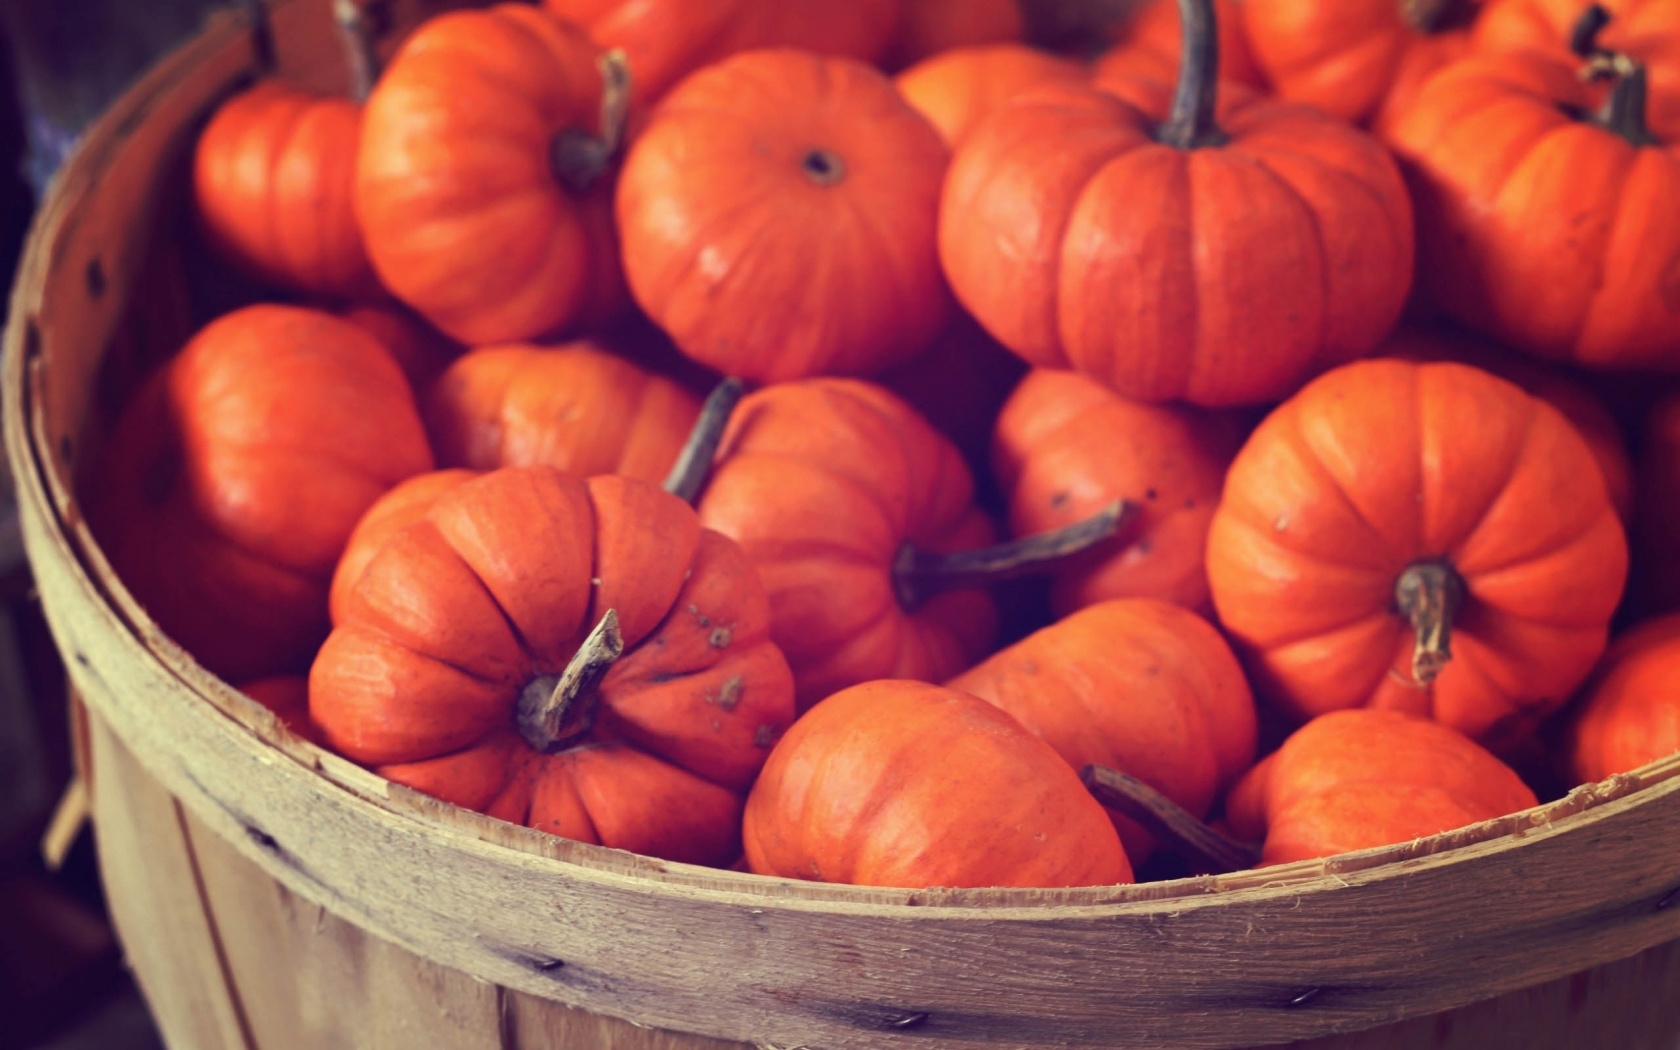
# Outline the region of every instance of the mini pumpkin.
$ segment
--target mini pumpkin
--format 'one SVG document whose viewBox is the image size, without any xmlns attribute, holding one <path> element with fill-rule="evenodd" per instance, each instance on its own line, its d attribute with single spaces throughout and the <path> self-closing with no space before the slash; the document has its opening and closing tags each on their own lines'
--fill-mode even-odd
<svg viewBox="0 0 1680 1050">
<path fill-rule="evenodd" d="M 1394 161 L 1375 140 L 1307 107 L 1261 101 L 1216 111 L 1216 39 L 1211 0 L 1180 0 L 1190 28 L 1180 86 L 1170 112 L 1143 112 L 1100 89 L 1046 86 L 1003 107 L 965 139 L 954 155 L 941 206 L 940 255 L 957 298 L 999 340 L 1036 366 L 1079 370 L 1127 397 L 1149 401 L 1186 400 L 1209 407 L 1259 403 L 1285 396 L 1317 370 L 1371 351 L 1395 324 L 1410 287 L 1413 245 L 1410 203 Z"/>
<path fill-rule="evenodd" d="M 1643 622 L 1617 638 L 1589 682 L 1567 728 L 1565 752 L 1572 783 L 1596 782 L 1680 753 L 1680 614 L 1670 614 Z"/>
<path fill-rule="evenodd" d="M 945 683 L 996 705 L 1049 744 L 1076 771 L 1092 764 L 1125 772 L 1151 786 L 1197 818 L 1205 817 L 1216 801 L 1254 762 L 1257 733 L 1255 705 L 1237 659 L 1217 629 L 1190 611 L 1153 599 L 1129 599 L 1095 604 L 1038 631 Z M 1131 820 L 1114 817 L 1131 863 L 1142 864 L 1156 848 L 1152 836 Z"/>
<path fill-rule="evenodd" d="M 935 247 L 935 225 L 948 152 L 935 129 L 900 96 L 886 76 L 860 62 L 786 50 L 741 54 L 697 73 L 666 98 L 628 153 L 616 200 L 626 272 L 634 298 L 685 354 L 719 371 L 769 383 L 818 374 L 867 374 L 907 359 L 930 345 L 951 313 Z"/>
<path fill-rule="evenodd" d="M 1518 745 L 1575 690 L 1600 656 L 1627 574 L 1627 543 L 1595 459 L 1579 433 L 1556 409 L 1503 380 L 1465 365 L 1380 359 L 1343 366 L 1314 381 L 1262 421 L 1233 462 L 1209 534 L 1206 567 L 1219 620 L 1246 653 L 1256 691 L 1300 721 L 1340 708 L 1375 706 L 1426 715 L 1500 750 Z"/>
<path fill-rule="evenodd" d="M 426 21 L 405 41 L 367 101 L 356 168 L 355 210 L 373 266 L 388 289 L 447 334 L 470 345 L 522 340 L 615 315 L 623 300 L 608 175 L 627 119 L 628 75 L 621 56 L 603 55 L 582 31 L 528 5 L 503 3 L 481 10 L 455 10 Z"/>
<path fill-rule="evenodd" d="M 1021 44 L 1003 44 L 961 48 L 936 54 L 900 72 L 894 81 L 903 97 L 935 126 L 948 146 L 955 147 L 970 130 L 1005 101 L 1044 83 L 1080 83 L 1086 79 L 1086 72 L 1070 60 Z"/>
<path fill-rule="evenodd" d="M 1233 789 L 1226 804 L 1226 821 L 1236 836 L 1264 843 L 1261 864 L 1268 865 L 1318 858 L 1417 839 L 1522 811 L 1538 804 L 1533 791 L 1498 758 L 1460 733 L 1431 721 L 1394 711 L 1360 710 L 1327 713 L 1294 732 L 1277 751 L 1261 760 Z"/>
<path fill-rule="evenodd" d="M 791 675 L 768 633 L 768 605 L 751 566 L 735 543 L 701 526 L 691 507 L 647 482 L 609 476 L 579 479 L 548 467 L 506 468 L 438 488 L 423 511 L 412 498 L 343 592 L 335 626 L 310 671 L 310 712 L 328 745 L 387 777 L 446 800 L 565 837 L 681 861 L 726 865 L 738 856 L 741 801 L 774 741 L 793 719 Z"/>
<path fill-rule="evenodd" d="M 224 316 L 204 328 L 142 388 L 119 420 L 87 503 L 96 535 L 121 580 L 162 629 L 210 670 L 232 682 L 303 671 L 326 632 L 329 576 L 362 512 L 399 481 L 432 468 L 431 454 L 407 382 L 390 354 L 361 328 L 322 312 L 292 306 L 254 305 Z"/>
<path fill-rule="evenodd" d="M 1181 64 L 1182 38 L 1181 18 L 1175 0 L 1145 0 L 1121 27 L 1112 47 L 1096 59 L 1092 72 L 1100 78 L 1133 77 L 1171 82 L 1176 79 Z M 1264 87 L 1264 81 L 1250 51 L 1242 18 L 1242 7 L 1248 0 L 1215 0 L 1218 25 L 1218 77 L 1258 89 Z"/>
<path fill-rule="evenodd" d="M 1054 750 L 997 707 L 956 690 L 916 682 L 878 681 L 844 689 L 802 717 L 775 747 L 747 802 L 743 831 L 746 863 L 753 873 L 828 882 L 916 888 L 994 886 L 1037 887 L 1108 885 L 1134 881 L 1131 868 L 1108 816 Z"/>
<path fill-rule="evenodd" d="M 356 305 L 340 312 L 340 316 L 368 332 L 382 343 L 401 367 L 417 399 L 423 399 L 433 382 L 462 353 L 462 347 L 432 327 L 399 303 L 391 300 Z"/>
</svg>

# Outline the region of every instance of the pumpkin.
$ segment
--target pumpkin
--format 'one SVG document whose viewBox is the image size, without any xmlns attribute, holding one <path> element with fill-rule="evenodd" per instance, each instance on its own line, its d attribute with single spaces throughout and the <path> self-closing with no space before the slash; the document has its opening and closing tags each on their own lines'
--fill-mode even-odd
<svg viewBox="0 0 1680 1050">
<path fill-rule="evenodd" d="M 768 608 L 763 590 L 737 544 L 701 526 L 688 504 L 646 482 L 609 476 L 582 479 L 542 466 L 502 469 L 443 487 L 421 514 L 412 502 L 344 591 L 336 623 L 310 671 L 310 712 L 329 746 L 384 776 L 450 802 L 566 837 L 679 861 L 725 866 L 738 855 L 741 800 L 774 741 L 793 719 L 791 675 L 768 634 Z"/>
<path fill-rule="evenodd" d="M 302 675 L 286 675 L 256 680 L 239 686 L 239 691 L 273 712 L 285 728 L 300 737 L 319 743 L 319 736 L 309 718 L 308 701 L 308 679 Z"/>
<path fill-rule="evenodd" d="M 624 50 L 633 73 L 632 92 L 637 103 L 650 106 L 691 73 L 747 50 L 786 48 L 869 61 L 880 58 L 893 41 L 904 13 L 905 0 L 850 0 L 842 4 L 818 0 L 542 0 L 548 11 L 582 26 L 604 47 Z"/>
<path fill-rule="evenodd" d="M 434 381 L 462 351 L 461 346 L 440 333 L 400 304 L 392 301 L 356 304 L 340 312 L 339 316 L 363 329 L 381 342 L 401 367 L 417 399 L 421 399 Z"/>
<path fill-rule="evenodd" d="M 1417 839 L 1535 807 L 1537 797 L 1509 767 L 1467 737 L 1443 725 L 1392 710 L 1350 710 L 1324 714 L 1293 733 L 1280 748 L 1257 764 L 1233 789 L 1226 803 L 1226 823 L 1240 837 L 1264 842 L 1261 864 L 1272 865 L 1323 857 Z"/>
<path fill-rule="evenodd" d="M 1088 378 L 1066 371 L 1039 369 L 1030 373 L 1015 389 L 997 417 L 992 453 L 993 470 L 1007 502 L 1010 533 L 1026 537 L 1072 524 L 1119 498 L 1139 508 L 1124 534 L 1057 569 L 1051 607 L 1060 615 L 1113 598 L 1156 598 L 1199 611 L 1211 611 L 1204 559 L 1208 527 L 1218 503 L 1226 470 L 1244 435 L 1232 416 L 1181 405 L 1152 405 L 1121 397 Z"/>
<path fill-rule="evenodd" d="M 458 468 L 432 471 L 415 475 L 395 485 L 373 503 L 356 523 L 335 566 L 329 589 L 329 617 L 334 626 L 342 621 L 346 613 L 349 592 L 367 565 L 389 536 L 424 517 L 439 497 L 478 475 L 475 471 Z"/>
<path fill-rule="evenodd" d="M 802 717 L 775 747 L 747 801 L 742 837 L 748 869 L 756 874 L 862 885 L 908 887 L 1049 887 L 1120 884 L 1134 881 L 1131 867 L 1107 815 L 1055 751 L 996 706 L 955 690 L 917 682 L 877 681 L 839 692 Z"/>
<path fill-rule="evenodd" d="M 1279 98 L 1308 103 L 1342 119 L 1361 123 L 1374 115 L 1398 79 L 1416 77 L 1416 66 L 1431 64 L 1426 52 L 1436 48 L 1459 49 L 1482 0 L 1243 0 L 1242 15 L 1254 61 Z M 1435 41 L 1455 37 L 1462 40 L 1441 45 Z"/>
<path fill-rule="evenodd" d="M 198 223 L 213 252 L 258 280 L 284 290 L 339 299 L 369 298 L 381 293 L 352 209 L 355 165 L 362 120 L 362 105 L 376 69 L 369 33 L 356 3 L 334 6 L 354 65 L 363 72 L 349 98 L 318 96 L 279 79 L 265 79 L 220 104 L 197 140 L 193 160 L 193 200 Z"/>
<path fill-rule="evenodd" d="M 903 12 L 893 41 L 882 61 L 884 68 L 898 70 L 943 53 L 964 48 L 1020 42 L 1025 30 L 1019 0 L 903 0 Z"/>
<path fill-rule="evenodd" d="M 1581 683 L 1602 652 L 1627 573 L 1627 543 L 1591 450 L 1562 413 L 1505 381 L 1466 365 L 1381 359 L 1343 366 L 1314 381 L 1262 421 L 1234 460 L 1208 535 L 1207 566 L 1214 605 L 1225 628 L 1246 652 L 1255 690 L 1300 721 L 1337 709 L 1370 705 L 1430 716 L 1500 751 L 1517 745 Z"/>
<path fill-rule="evenodd" d="M 578 475 L 615 474 L 659 483 L 671 468 L 699 414 L 700 400 L 682 386 L 616 355 L 598 342 L 584 341 L 551 348 L 520 344 L 476 349 L 457 360 L 434 384 L 425 404 L 425 417 L 440 466 L 486 470 L 501 466 L 547 465 Z"/>
<path fill-rule="evenodd" d="M 291 306 L 254 304 L 206 325 L 166 366 L 147 381 L 119 419 L 86 502 L 96 537 L 128 590 L 167 634 L 212 672 L 234 682 L 303 671 L 326 632 L 329 578 L 356 522 L 367 508 L 395 483 L 432 467 L 431 455 L 409 387 L 392 357 L 363 329 L 322 312 Z"/>
<path fill-rule="evenodd" d="M 1650 614 L 1680 610 L 1680 500 L 1680 394 L 1671 394 L 1655 405 L 1645 418 L 1643 448 L 1639 467 L 1634 526 L 1636 572 L 1631 583 L 1630 605 L 1639 612 Z"/>
<path fill-rule="evenodd" d="M 1086 73 L 1071 60 L 1020 44 L 995 44 L 955 49 L 931 56 L 899 73 L 894 82 L 905 100 L 932 123 L 948 146 L 955 147 L 971 129 L 1004 102 L 1040 84 L 1057 82 L 1076 83 L 1086 80 Z"/>
<path fill-rule="evenodd" d="M 527 5 L 504 3 L 482 10 L 451 11 L 425 22 L 405 41 L 368 99 L 356 167 L 354 206 L 372 264 L 387 288 L 444 332 L 469 345 L 517 341 L 613 316 L 623 302 L 607 173 L 623 132 L 628 95 L 622 56 L 603 56 L 581 31 Z"/>
<path fill-rule="evenodd" d="M 1563 370 L 1532 357 L 1513 353 L 1474 335 L 1445 326 L 1407 326 L 1400 329 L 1380 348 L 1379 354 L 1421 361 L 1453 360 L 1476 367 L 1511 382 L 1557 409 L 1574 425 L 1591 450 L 1603 476 L 1612 505 L 1625 523 L 1631 516 L 1634 497 L 1634 470 L 1619 422 L 1602 400 L 1581 382 Z"/>
<path fill-rule="evenodd" d="M 1565 752 L 1572 783 L 1598 782 L 1616 774 L 1628 772 L 1680 752 L 1680 613 L 1645 621 L 1617 638 L 1590 680 L 1567 727 Z"/>
<path fill-rule="evenodd" d="M 1191 27 L 1183 73 L 1171 112 L 1144 112 L 1097 88 L 1046 86 L 1005 106 L 965 139 L 954 155 L 941 204 L 940 255 L 957 298 L 996 338 L 1036 366 L 1079 370 L 1128 398 L 1148 401 L 1187 400 L 1207 407 L 1259 403 L 1284 397 L 1315 371 L 1372 350 L 1394 325 L 1410 288 L 1413 243 L 1410 204 L 1395 163 L 1375 140 L 1311 109 L 1256 100 L 1216 112 L 1215 36 L 1211 0 L 1181 0 Z"/>
<path fill-rule="evenodd" d="M 867 374 L 907 359 L 928 346 L 948 321 L 950 306 L 935 249 L 935 224 L 948 151 L 931 125 L 902 98 L 883 74 L 857 61 L 775 49 L 738 55 L 695 74 L 667 97 L 627 155 L 616 199 L 626 274 L 634 298 L 687 356 L 722 372 L 768 383 L 818 374 Z"/>
<path fill-rule="evenodd" d="M 1628 55 L 1647 66 L 1650 92 L 1647 120 L 1655 136 L 1670 143 L 1680 139 L 1680 3 L 1675 0 L 1606 0 L 1596 5 L 1612 16 L 1602 29 L 1597 43 L 1607 51 Z M 1472 43 L 1478 52 L 1549 50 L 1563 58 L 1569 56 L 1572 33 L 1586 6 L 1583 0 L 1492 0 L 1472 28 Z"/>
<path fill-rule="evenodd" d="M 958 450 L 901 399 L 876 385 L 857 380 L 824 378 L 770 386 L 745 397 L 722 438 L 707 486 L 697 504 L 702 523 L 737 540 L 757 568 L 769 595 L 773 636 L 793 668 L 801 710 L 848 686 L 879 679 L 944 681 L 972 664 L 990 646 L 997 628 L 997 607 L 979 584 L 1036 563 L 1065 549 L 1056 537 L 1002 550 L 983 547 L 994 538 L 993 526 L 974 502 L 973 482 Z M 1121 524 L 1118 512 L 1105 517 L 1082 541 L 1099 542 Z"/>
<path fill-rule="evenodd" d="M 1181 60 L 1181 21 L 1175 0 L 1146 0 L 1122 26 L 1112 47 L 1097 58 L 1092 71 L 1098 78 L 1133 77 L 1171 82 L 1177 78 Z M 1264 82 L 1251 54 L 1242 19 L 1242 6 L 1249 0 L 1215 0 L 1218 26 L 1218 77 L 1254 88 L 1264 88 Z"/>
<path fill-rule="evenodd" d="M 998 652 L 945 684 L 998 706 L 1047 743 L 1075 770 L 1093 764 L 1125 772 L 1156 789 L 1195 817 L 1204 817 L 1232 783 L 1254 763 L 1258 722 L 1251 694 L 1236 656 L 1216 629 L 1192 612 L 1154 599 L 1128 599 L 1094 604 Z M 1133 865 L 1147 860 L 1156 844 L 1143 827 L 1118 815 L 1114 821 Z"/>
<path fill-rule="evenodd" d="M 1657 144 L 1645 122 L 1646 79 L 1642 68 L 1629 67 L 1600 108 L 1601 89 L 1583 82 L 1576 64 L 1541 52 L 1472 56 L 1437 72 L 1387 130 L 1390 141 L 1408 169 L 1418 213 L 1420 274 L 1431 296 L 1447 314 L 1520 350 L 1598 368 L 1680 368 L 1680 295 L 1674 294 L 1680 266 L 1680 159 L 1673 148 Z"/>
</svg>

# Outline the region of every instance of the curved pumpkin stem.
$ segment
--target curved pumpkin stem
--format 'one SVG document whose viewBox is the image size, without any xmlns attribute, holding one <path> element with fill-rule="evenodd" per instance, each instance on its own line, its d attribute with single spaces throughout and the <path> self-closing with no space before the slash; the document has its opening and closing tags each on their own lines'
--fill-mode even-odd
<svg viewBox="0 0 1680 1050">
<path fill-rule="evenodd" d="M 632 78 L 626 54 L 622 49 L 613 49 L 603 54 L 597 63 L 603 82 L 599 135 L 594 135 L 579 129 L 566 129 L 555 136 L 551 145 L 550 164 L 555 177 L 567 188 L 578 193 L 586 192 L 610 167 L 622 147 L 629 114 Z"/>
<path fill-rule="evenodd" d="M 745 392 L 745 383 L 737 377 L 727 377 L 718 384 L 707 398 L 686 442 L 663 484 L 664 490 L 692 505 L 708 479 L 715 455 L 731 416 Z"/>
<path fill-rule="evenodd" d="M 1228 138 L 1215 121 L 1219 68 L 1219 41 L 1213 0 L 1177 0 L 1183 39 L 1179 77 L 1168 119 L 1158 130 L 1156 137 L 1161 143 L 1181 149 L 1216 147 L 1226 143 Z"/>
<path fill-rule="evenodd" d="M 1453 566 L 1441 561 L 1424 561 L 1408 566 L 1400 575 L 1395 586 L 1395 598 L 1399 610 L 1413 626 L 1416 638 L 1412 661 L 1412 678 L 1423 687 L 1432 684 L 1452 658 L 1450 644 L 1452 627 L 1466 595 L 1466 584 Z"/>
<path fill-rule="evenodd" d="M 1648 125 L 1648 75 L 1645 66 L 1628 55 L 1603 48 L 1598 38 L 1614 17 L 1604 6 L 1595 3 L 1588 7 L 1573 25 L 1569 42 L 1571 51 L 1586 61 L 1580 73 L 1585 81 L 1616 80 L 1605 106 L 1591 121 L 1623 138 L 1636 147 L 1659 144 Z"/>
<path fill-rule="evenodd" d="M 376 39 L 388 30 L 390 13 L 387 0 L 333 0 L 333 11 L 348 58 L 351 74 L 351 99 L 359 103 L 365 102 L 381 72 L 375 44 Z"/>
<path fill-rule="evenodd" d="M 521 735 L 532 748 L 542 753 L 551 753 L 588 732 L 594 723 L 595 689 L 625 649 L 616 610 L 608 609 L 560 675 L 538 677 L 525 687 L 518 701 L 516 724 Z"/>
<path fill-rule="evenodd" d="M 1100 544 L 1115 535 L 1137 510 L 1137 505 L 1123 499 L 1115 501 L 1090 518 L 1064 528 L 990 547 L 940 554 L 926 554 L 908 543 L 901 549 L 893 568 L 895 588 L 902 607 L 911 611 L 933 594 L 948 590 L 976 587 L 1046 571 L 1058 562 Z"/>
<path fill-rule="evenodd" d="M 1222 834 L 1196 818 L 1185 809 L 1142 781 L 1113 769 L 1096 765 L 1086 765 L 1079 772 L 1081 780 L 1098 802 L 1143 826 L 1152 835 L 1169 845 L 1170 850 L 1213 874 L 1253 868 L 1260 861 L 1260 849 Z"/>
<path fill-rule="evenodd" d="M 1594 3 L 1587 7 L 1572 26 L 1569 42 L 1570 51 L 1579 57 L 1589 60 L 1602 53 L 1598 43 L 1599 36 L 1612 19 L 1611 13 L 1600 4 Z"/>
</svg>

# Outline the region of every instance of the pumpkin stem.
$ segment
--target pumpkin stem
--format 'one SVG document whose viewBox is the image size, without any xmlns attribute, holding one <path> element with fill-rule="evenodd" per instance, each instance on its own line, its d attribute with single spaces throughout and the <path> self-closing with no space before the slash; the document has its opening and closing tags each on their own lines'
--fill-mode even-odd
<svg viewBox="0 0 1680 1050">
<path fill-rule="evenodd" d="M 1594 3 L 1587 7 L 1573 24 L 1569 39 L 1569 46 L 1572 53 L 1584 59 L 1591 59 L 1602 52 L 1597 41 L 1599 36 L 1612 19 L 1611 13 L 1600 4 Z"/>
<path fill-rule="evenodd" d="M 1213 0 L 1177 0 L 1183 39 L 1179 77 L 1168 119 L 1158 130 L 1156 138 L 1160 143 L 1182 149 L 1223 146 L 1229 139 L 1215 122 L 1219 68 L 1219 41 Z"/>
<path fill-rule="evenodd" d="M 623 49 L 614 49 L 604 53 L 597 63 L 603 82 L 599 135 L 593 135 L 580 129 L 569 128 L 557 133 L 552 142 L 550 152 L 551 169 L 558 180 L 575 193 L 585 193 L 610 167 L 622 147 L 629 111 L 631 91 L 631 71 Z"/>
<path fill-rule="evenodd" d="M 351 74 L 351 99 L 359 104 L 365 102 L 380 74 L 381 68 L 375 45 L 376 38 L 388 30 L 390 13 L 387 0 L 334 0 L 333 11 L 348 58 Z"/>
<path fill-rule="evenodd" d="M 1147 784 L 1122 772 L 1098 765 L 1086 765 L 1080 771 L 1080 777 L 1089 792 L 1104 806 L 1142 825 L 1150 834 L 1170 845 L 1172 851 L 1213 874 L 1253 868 L 1260 861 L 1260 850 L 1252 845 L 1229 837 L 1208 826 L 1169 798 Z"/>
<path fill-rule="evenodd" d="M 1644 65 L 1618 55 L 1626 64 L 1603 110 L 1595 120 L 1598 124 L 1637 147 L 1657 145 L 1658 141 L 1650 129 L 1647 118 L 1648 106 L 1648 75 Z"/>
<path fill-rule="evenodd" d="M 717 448 L 735 408 L 745 393 L 745 383 L 737 377 L 727 377 L 716 386 L 707 398 L 686 442 L 663 484 L 665 491 L 691 504 L 696 500 L 708 479 Z"/>
<path fill-rule="evenodd" d="M 1399 612 L 1407 618 L 1413 627 L 1416 638 L 1412 661 L 1412 677 L 1418 685 L 1429 686 L 1452 659 L 1450 644 L 1452 627 L 1465 598 L 1466 587 L 1462 578 L 1452 566 L 1443 561 L 1421 561 L 1408 566 L 1400 575 L 1395 586 L 1395 597 Z"/>
<path fill-rule="evenodd" d="M 616 610 L 610 608 L 587 637 L 559 676 L 545 675 L 533 680 L 523 689 L 518 702 L 516 724 L 522 736 L 532 748 L 542 753 L 551 753 L 588 732 L 594 724 L 595 688 L 625 650 Z"/>
<path fill-rule="evenodd" d="M 1053 531 L 989 547 L 942 554 L 928 554 L 907 543 L 898 553 L 893 570 L 898 599 L 904 608 L 912 611 L 933 594 L 948 590 L 976 587 L 1042 572 L 1062 560 L 1089 549 L 1113 537 L 1136 512 L 1137 505 L 1122 499 L 1115 501 L 1088 519 Z"/>
</svg>

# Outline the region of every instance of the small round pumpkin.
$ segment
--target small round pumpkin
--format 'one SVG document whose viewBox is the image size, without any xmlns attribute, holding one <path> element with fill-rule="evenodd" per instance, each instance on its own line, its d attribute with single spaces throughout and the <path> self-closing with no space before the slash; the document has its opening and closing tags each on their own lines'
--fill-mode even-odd
<svg viewBox="0 0 1680 1050">
<path fill-rule="evenodd" d="M 1004 649 L 946 683 L 948 687 L 975 695 L 1003 709 L 1050 745 L 1075 771 L 1092 764 L 1125 772 L 1156 789 L 1198 819 L 1205 817 L 1218 799 L 1255 761 L 1258 715 L 1238 660 L 1217 630 L 1193 612 L 1153 599 L 1129 599 L 1094 604 Z M 1141 865 L 1157 845 L 1141 826 L 1119 815 L 1113 818 L 1132 864 Z"/>
<path fill-rule="evenodd" d="M 469 345 L 522 340 L 614 315 L 624 301 L 606 174 L 622 134 L 628 95 L 621 63 L 605 55 L 578 29 L 528 5 L 505 3 L 481 10 L 455 10 L 426 21 L 405 41 L 368 99 L 356 165 L 355 210 L 374 267 L 387 288 L 444 332 Z"/>
<path fill-rule="evenodd" d="M 577 475 L 614 474 L 656 483 L 666 478 L 699 414 L 700 400 L 679 384 L 615 354 L 599 342 L 585 341 L 549 348 L 523 344 L 481 348 L 462 356 L 435 382 L 425 403 L 425 418 L 440 466 L 487 470 L 502 466 L 548 465 Z"/>
<path fill-rule="evenodd" d="M 1573 784 L 1596 782 L 1680 753 L 1680 614 L 1670 614 L 1643 622 L 1617 638 L 1585 688 L 1578 707 L 1569 721 L 1564 750 Z"/>
<path fill-rule="evenodd" d="M 1092 72 L 1100 78 L 1133 77 L 1171 82 L 1176 79 L 1181 63 L 1182 27 L 1176 0 L 1145 0 L 1122 26 L 1112 47 L 1096 59 Z M 1215 0 L 1218 25 L 1218 75 L 1221 80 L 1236 82 L 1254 88 L 1264 88 L 1264 81 L 1250 51 L 1242 18 L 1242 7 L 1248 0 Z"/>
<path fill-rule="evenodd" d="M 361 328 L 322 312 L 292 306 L 254 305 L 224 316 L 204 328 L 141 389 L 119 420 L 86 502 L 95 534 L 125 586 L 166 632 L 211 671 L 233 682 L 303 671 L 326 632 L 328 582 L 351 531 L 365 510 L 398 481 L 432 468 L 431 455 L 407 381 L 389 353 Z"/>
<path fill-rule="evenodd" d="M 1242 779 L 1227 798 L 1226 823 L 1238 837 L 1264 842 L 1261 865 L 1281 864 L 1405 842 L 1521 811 L 1537 805 L 1535 794 L 1508 766 L 1464 735 L 1431 721 L 1390 710 L 1352 710 L 1324 714 L 1300 728 Z"/>
<path fill-rule="evenodd" d="M 1181 405 L 1151 405 L 1127 399 L 1076 373 L 1038 368 L 1015 388 L 998 416 L 992 446 L 993 470 L 1007 503 L 1010 532 L 1017 536 L 1029 536 L 1073 524 L 1119 498 L 1140 508 L 1123 534 L 1057 569 L 1051 604 L 1058 616 L 1111 598 L 1156 598 L 1199 611 L 1211 611 L 1204 559 L 1208 527 L 1220 498 L 1226 470 L 1244 436 L 1235 417 Z"/>
<path fill-rule="evenodd" d="M 894 81 L 903 97 L 935 126 L 948 146 L 955 147 L 973 127 L 1006 101 L 1043 83 L 1081 83 L 1088 77 L 1084 70 L 1071 60 L 1021 44 L 1005 44 L 958 48 L 929 57 L 898 74 Z"/>
<path fill-rule="evenodd" d="M 1023 37 L 1025 26 L 1019 0 L 903 0 L 903 12 L 893 41 L 881 63 L 888 70 L 898 70 L 952 50 L 1019 42 Z"/>
<path fill-rule="evenodd" d="M 349 592 L 369 562 L 390 535 L 423 518 L 441 495 L 476 477 L 478 472 L 459 468 L 424 472 L 396 484 L 371 505 L 357 522 L 334 569 L 329 592 L 329 615 L 334 626 L 343 620 L 346 611 Z"/>
<path fill-rule="evenodd" d="M 1306 107 L 1258 100 L 1216 112 L 1216 38 L 1211 0 L 1181 0 L 1192 23 L 1179 88 L 1171 110 L 1144 112 L 1098 88 L 1045 86 L 1004 106 L 966 138 L 955 152 L 941 205 L 940 255 L 958 300 L 999 340 L 1036 366 L 1079 370 L 1126 396 L 1145 401 L 1187 400 L 1207 407 L 1260 403 L 1285 396 L 1317 370 L 1368 352 L 1394 327 L 1411 285 L 1413 238 L 1409 200 L 1394 161 L 1375 139 Z"/>
<path fill-rule="evenodd" d="M 996 886 L 1041 887 L 1108 885 L 1134 881 L 1131 868 L 1108 816 L 1055 751 L 999 708 L 959 691 L 916 682 L 876 681 L 839 692 L 802 717 L 774 749 L 747 802 L 743 830 L 746 862 L 752 873 L 827 882 L 916 888 Z"/>
<path fill-rule="evenodd" d="M 1379 359 L 1343 366 L 1317 379 L 1262 421 L 1233 463 L 1208 535 L 1207 570 L 1218 618 L 1247 656 L 1255 690 L 1300 721 L 1343 707 L 1375 706 L 1430 716 L 1500 751 L 1519 744 L 1579 686 L 1601 654 L 1628 571 L 1627 542 L 1592 452 L 1563 414 L 1505 381 L 1466 365 Z"/>
<path fill-rule="evenodd" d="M 738 855 L 741 802 L 771 746 L 793 719 L 791 675 L 768 634 L 768 608 L 762 587 L 737 545 L 700 525 L 691 507 L 647 482 L 605 476 L 582 480 L 547 467 L 506 468 L 441 488 L 428 507 L 389 530 L 344 593 L 337 622 L 310 671 L 310 712 L 329 746 L 387 777 L 452 802 L 567 837 L 680 861 L 726 865 Z"/>
<path fill-rule="evenodd" d="M 948 152 L 932 125 L 906 102 L 884 75 L 860 62 L 786 50 L 740 54 L 695 74 L 667 97 L 628 153 L 616 203 L 626 271 L 633 297 L 688 356 L 722 372 L 768 383 L 819 374 L 867 374 L 907 359 L 933 342 L 951 313 L 935 247 L 935 225 Z"/>
</svg>

